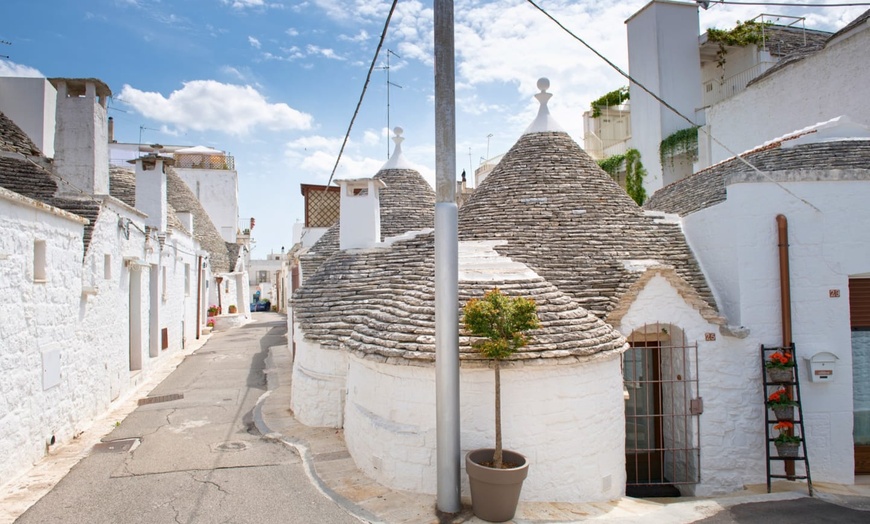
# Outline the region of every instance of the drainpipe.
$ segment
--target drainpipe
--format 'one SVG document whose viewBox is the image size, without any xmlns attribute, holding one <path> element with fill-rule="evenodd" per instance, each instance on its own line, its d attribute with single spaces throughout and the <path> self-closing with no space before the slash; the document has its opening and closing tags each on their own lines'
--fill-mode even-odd
<svg viewBox="0 0 870 524">
<path fill-rule="evenodd" d="M 780 213 L 776 218 L 778 233 L 779 263 L 780 273 L 781 308 L 782 324 L 782 347 L 789 347 L 792 343 L 792 327 L 789 266 L 788 237 L 788 227 L 787 218 Z M 793 460 L 784 460 L 785 473 L 791 480 L 795 474 L 795 464 Z M 787 389 L 787 396 L 793 399 L 793 389 L 790 385 Z M 792 358 L 796 358 L 795 352 L 792 352 Z"/>
<path fill-rule="evenodd" d="M 440 512 L 453 514 L 461 511 L 460 488 L 460 459 L 458 316 L 458 212 L 455 199 L 456 185 L 454 33 L 454 17 L 453 0 L 434 0 L 435 107 L 436 141 L 435 267 L 435 319 L 436 371 L 436 445 L 437 485 L 436 507 Z"/>
<path fill-rule="evenodd" d="M 197 290 L 196 313 L 196 339 L 199 340 L 201 336 L 201 330 L 202 288 L 202 267 L 203 263 L 202 256 L 197 256 Z"/>
</svg>

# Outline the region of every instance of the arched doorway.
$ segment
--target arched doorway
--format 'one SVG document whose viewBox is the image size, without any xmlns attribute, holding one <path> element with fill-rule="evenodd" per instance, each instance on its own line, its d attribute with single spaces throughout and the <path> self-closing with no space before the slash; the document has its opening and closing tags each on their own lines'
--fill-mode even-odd
<svg viewBox="0 0 870 524">
<path fill-rule="evenodd" d="M 697 343 L 688 343 L 682 330 L 670 324 L 646 324 L 633 331 L 628 338 L 630 349 L 624 354 L 623 369 L 625 392 L 626 446 L 626 491 L 629 496 L 677 496 L 685 492 L 685 487 L 699 482 L 699 417 L 702 407 L 698 392 Z"/>
</svg>

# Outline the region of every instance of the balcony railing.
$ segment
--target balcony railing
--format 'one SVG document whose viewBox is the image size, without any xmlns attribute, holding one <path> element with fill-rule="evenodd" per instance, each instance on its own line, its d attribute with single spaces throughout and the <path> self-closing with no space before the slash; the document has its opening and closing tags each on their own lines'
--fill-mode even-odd
<svg viewBox="0 0 870 524">
<path fill-rule="evenodd" d="M 760 76 L 774 65 L 776 61 L 763 61 L 750 68 L 728 78 L 723 81 L 719 79 L 713 79 L 707 82 L 703 86 L 703 106 L 707 107 L 722 101 L 735 95 L 745 90 L 748 83 Z"/>
<path fill-rule="evenodd" d="M 234 170 L 234 157 L 229 155 L 188 154 L 175 154 L 175 166 L 179 168 L 207 169 L 224 170 Z"/>
</svg>

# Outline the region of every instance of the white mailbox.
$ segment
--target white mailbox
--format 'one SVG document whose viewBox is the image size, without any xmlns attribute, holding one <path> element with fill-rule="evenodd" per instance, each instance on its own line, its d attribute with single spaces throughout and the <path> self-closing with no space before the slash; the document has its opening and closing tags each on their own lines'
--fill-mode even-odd
<svg viewBox="0 0 870 524">
<path fill-rule="evenodd" d="M 836 366 L 837 356 L 829 352 L 819 352 L 809 358 L 805 358 L 809 376 L 811 382 L 832 382 L 834 378 Z"/>
</svg>

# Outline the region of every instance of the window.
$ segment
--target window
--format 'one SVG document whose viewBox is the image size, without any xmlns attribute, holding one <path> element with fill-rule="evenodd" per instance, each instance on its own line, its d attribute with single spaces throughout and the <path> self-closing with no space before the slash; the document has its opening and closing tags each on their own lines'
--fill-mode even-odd
<svg viewBox="0 0 870 524">
<path fill-rule="evenodd" d="M 108 280 L 112 278 L 111 254 L 104 254 L 104 279 Z"/>
<path fill-rule="evenodd" d="M 269 282 L 269 275 L 268 271 L 262 270 L 257 272 L 257 283 L 260 283 Z"/>
<path fill-rule="evenodd" d="M 43 240 L 34 240 L 34 247 L 33 272 L 33 278 L 34 282 L 46 282 L 46 242 Z"/>
<path fill-rule="evenodd" d="M 185 296 L 190 296 L 190 264 L 185 262 L 184 277 L 184 290 Z"/>
</svg>

